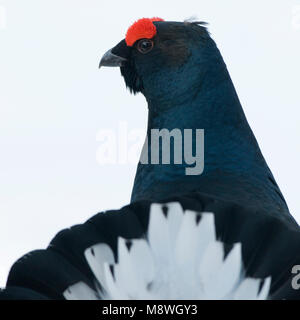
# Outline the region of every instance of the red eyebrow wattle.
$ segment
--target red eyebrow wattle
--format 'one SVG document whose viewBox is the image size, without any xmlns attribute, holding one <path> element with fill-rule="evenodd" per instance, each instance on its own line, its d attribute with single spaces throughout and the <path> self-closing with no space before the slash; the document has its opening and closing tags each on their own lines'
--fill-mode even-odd
<svg viewBox="0 0 300 320">
<path fill-rule="evenodd" d="M 155 25 L 152 23 L 155 21 L 164 21 L 163 19 L 156 17 L 152 18 L 144 18 L 140 19 L 131 25 L 128 30 L 126 34 L 126 38 L 125 39 L 127 46 L 133 46 L 134 43 L 138 40 L 144 38 L 149 39 L 153 38 L 156 34 L 157 31 Z"/>
</svg>

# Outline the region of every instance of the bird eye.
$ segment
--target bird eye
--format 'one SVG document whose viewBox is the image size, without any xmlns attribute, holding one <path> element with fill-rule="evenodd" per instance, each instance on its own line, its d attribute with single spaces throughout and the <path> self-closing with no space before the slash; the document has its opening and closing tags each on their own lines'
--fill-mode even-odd
<svg viewBox="0 0 300 320">
<path fill-rule="evenodd" d="M 137 47 L 138 51 L 144 54 L 145 54 L 152 50 L 152 49 L 154 45 L 153 41 L 149 39 L 142 39 L 137 43 Z"/>
</svg>

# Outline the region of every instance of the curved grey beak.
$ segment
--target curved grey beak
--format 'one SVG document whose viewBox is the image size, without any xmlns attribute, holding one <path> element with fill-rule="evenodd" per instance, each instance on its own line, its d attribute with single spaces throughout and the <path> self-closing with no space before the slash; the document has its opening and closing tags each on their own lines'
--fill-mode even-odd
<svg viewBox="0 0 300 320">
<path fill-rule="evenodd" d="M 125 61 L 127 61 L 127 59 L 113 54 L 111 50 L 108 50 L 103 56 L 100 62 L 99 67 L 100 69 L 102 66 L 111 67 L 119 67 L 123 66 Z"/>
</svg>

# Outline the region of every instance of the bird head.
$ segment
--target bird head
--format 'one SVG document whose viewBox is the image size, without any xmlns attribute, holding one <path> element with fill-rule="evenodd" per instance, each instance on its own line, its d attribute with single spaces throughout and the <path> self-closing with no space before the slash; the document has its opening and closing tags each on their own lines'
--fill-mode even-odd
<svg viewBox="0 0 300 320">
<path fill-rule="evenodd" d="M 202 81 L 208 70 L 212 65 L 216 66 L 218 61 L 222 60 L 214 42 L 211 38 L 205 26 L 205 22 L 177 22 L 165 21 L 159 18 L 144 18 L 137 21 L 129 27 L 125 38 L 113 48 L 105 53 L 100 62 L 100 66 L 116 67 L 120 67 L 122 75 L 129 90 L 134 94 L 141 92 L 146 98 L 150 107 L 154 104 L 158 105 L 162 108 L 166 108 L 183 102 L 183 100 L 193 95 L 193 90 L 198 91 Z"/>
</svg>

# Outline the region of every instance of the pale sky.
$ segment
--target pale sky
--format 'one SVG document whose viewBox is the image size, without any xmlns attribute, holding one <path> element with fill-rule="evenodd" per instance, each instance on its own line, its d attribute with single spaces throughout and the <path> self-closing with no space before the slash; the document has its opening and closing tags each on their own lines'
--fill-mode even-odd
<svg viewBox="0 0 300 320">
<path fill-rule="evenodd" d="M 132 97 L 126 89 L 118 69 L 109 68 L 98 70 L 98 64 L 102 54 L 123 39 L 128 26 L 138 18 L 159 16 L 167 20 L 182 20 L 194 15 L 210 24 L 209 29 L 222 53 L 235 85 L 247 117 L 268 163 L 286 199 L 292 214 L 300 222 L 299 172 L 300 154 L 300 92 L 299 88 L 300 64 L 300 0 L 242 1 L 238 0 L 156 1 L 128 1 L 72 0 L 0 0 L 0 213 L 0 285 L 4 286 L 9 268 L 16 259 L 31 250 L 45 247 L 59 230 L 77 223 L 81 223 L 97 212 L 107 209 L 116 209 L 129 203 L 135 172 L 135 164 L 98 165 L 96 158 L 99 142 L 96 138 L 99 130 L 108 129 L 117 132 L 120 122 L 126 123 L 130 132 L 134 130 L 145 130 L 147 117 L 145 99 L 140 95 Z"/>
</svg>

